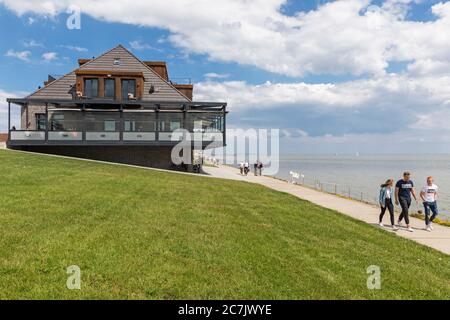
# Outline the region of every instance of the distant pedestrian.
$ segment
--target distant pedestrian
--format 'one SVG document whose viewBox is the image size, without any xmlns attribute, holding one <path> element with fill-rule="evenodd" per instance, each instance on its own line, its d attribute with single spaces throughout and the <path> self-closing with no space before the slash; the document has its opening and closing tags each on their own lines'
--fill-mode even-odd
<svg viewBox="0 0 450 320">
<path fill-rule="evenodd" d="M 420 193 L 421 198 L 423 201 L 425 216 L 426 230 L 430 232 L 433 230 L 432 222 L 436 218 L 438 214 L 437 197 L 438 186 L 433 183 L 433 177 L 429 176 L 427 179 L 427 183 L 422 189 Z M 430 211 L 433 213 L 430 219 Z"/>
<path fill-rule="evenodd" d="M 257 166 L 259 173 L 260 176 L 262 176 L 262 173 L 263 165 L 261 161 L 258 161 L 258 166 Z"/>
<path fill-rule="evenodd" d="M 411 194 L 417 203 L 417 199 L 414 188 L 414 184 L 412 180 L 410 180 L 410 172 L 404 172 L 403 179 L 401 179 L 396 183 L 395 194 L 395 201 L 396 205 L 400 205 L 402 209 L 401 213 L 398 220 L 398 225 L 401 226 L 402 219 L 405 219 L 406 225 L 408 231 L 412 232 L 415 231 L 411 228 L 409 218 L 409 208 L 411 204 Z"/>
<path fill-rule="evenodd" d="M 258 162 L 255 162 L 254 165 L 254 175 L 257 176 L 258 174 Z"/>
<path fill-rule="evenodd" d="M 248 162 L 245 162 L 244 165 L 244 174 L 247 176 L 250 170 L 250 167 Z"/>
<path fill-rule="evenodd" d="M 244 171 L 244 163 L 242 162 L 241 161 L 239 166 L 240 172 L 240 174 L 243 175 Z"/>
<path fill-rule="evenodd" d="M 390 216 L 391 228 L 395 231 L 399 229 L 395 226 L 394 209 L 392 198 L 394 194 L 394 190 L 393 186 L 394 182 L 393 179 L 388 179 L 385 183 L 380 186 L 379 200 L 381 211 L 379 218 L 379 226 L 384 227 L 383 222 L 382 224 L 383 217 L 387 209 L 389 212 Z"/>
</svg>

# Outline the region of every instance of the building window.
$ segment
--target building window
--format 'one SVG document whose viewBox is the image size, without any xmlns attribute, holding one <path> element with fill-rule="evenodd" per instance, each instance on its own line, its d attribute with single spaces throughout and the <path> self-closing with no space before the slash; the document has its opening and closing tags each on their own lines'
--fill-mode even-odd
<svg viewBox="0 0 450 320">
<path fill-rule="evenodd" d="M 170 121 L 170 131 L 174 131 L 180 129 L 181 127 L 181 122 L 179 121 Z"/>
<path fill-rule="evenodd" d="M 85 96 L 88 98 L 97 98 L 98 96 L 98 79 L 96 78 L 92 78 L 90 79 L 85 79 L 84 82 Z"/>
<path fill-rule="evenodd" d="M 183 114 L 181 113 L 160 113 L 159 116 L 159 131 L 166 132 L 172 132 L 183 127 Z"/>
<path fill-rule="evenodd" d="M 116 65 L 120 65 L 120 58 L 114 58 L 114 60 L 113 64 Z"/>
<path fill-rule="evenodd" d="M 133 132 L 136 131 L 136 123 L 137 122 L 128 120 L 124 122 L 124 131 L 131 132 L 129 131 Z"/>
<path fill-rule="evenodd" d="M 210 113 L 204 114 L 192 113 L 188 113 L 186 121 L 186 128 L 191 132 L 224 132 L 224 117 L 222 113 Z"/>
<path fill-rule="evenodd" d="M 104 123 L 104 131 L 112 131 L 112 132 L 116 131 L 116 121 L 114 120 L 105 120 Z"/>
<path fill-rule="evenodd" d="M 104 79 L 104 97 L 106 98 L 110 98 L 114 99 L 115 97 L 115 79 L 113 79 L 107 78 L 109 79 Z"/>
<path fill-rule="evenodd" d="M 136 80 L 132 79 L 124 79 L 121 81 L 122 91 L 122 98 L 123 100 L 127 100 L 129 99 L 129 95 L 132 95 L 132 97 L 136 98 Z"/>
<path fill-rule="evenodd" d="M 54 114 L 51 118 L 51 130 L 54 131 L 63 131 L 65 130 L 64 125 L 64 114 Z"/>
<path fill-rule="evenodd" d="M 45 114 L 41 114 L 39 113 L 40 114 L 35 114 L 36 120 L 36 130 L 42 131 L 46 130 L 46 116 Z"/>
<path fill-rule="evenodd" d="M 152 132 L 156 131 L 156 117 L 155 113 L 150 113 L 134 114 L 124 113 L 124 131 L 131 132 Z"/>
</svg>

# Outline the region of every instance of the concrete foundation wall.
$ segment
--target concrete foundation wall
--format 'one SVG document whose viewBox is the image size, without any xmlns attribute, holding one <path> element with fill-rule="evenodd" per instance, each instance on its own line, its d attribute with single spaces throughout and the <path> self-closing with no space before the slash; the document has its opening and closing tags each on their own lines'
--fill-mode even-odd
<svg viewBox="0 0 450 320">
<path fill-rule="evenodd" d="M 125 146 L 26 146 L 19 148 L 22 150 L 43 153 L 52 154 L 97 160 L 103 161 L 120 163 L 151 167 L 166 169 L 177 169 L 172 165 L 171 156 L 171 147 Z"/>
</svg>

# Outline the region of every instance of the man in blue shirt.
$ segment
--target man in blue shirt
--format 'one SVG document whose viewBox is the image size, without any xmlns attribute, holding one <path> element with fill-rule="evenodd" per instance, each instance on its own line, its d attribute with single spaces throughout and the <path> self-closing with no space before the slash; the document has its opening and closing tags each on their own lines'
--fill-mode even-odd
<svg viewBox="0 0 450 320">
<path fill-rule="evenodd" d="M 399 215 L 398 225 L 401 226 L 401 222 L 404 217 L 407 227 L 407 231 L 413 232 L 413 230 L 410 226 L 409 219 L 409 208 L 411 204 L 411 196 L 412 194 L 417 204 L 417 200 L 414 188 L 414 184 L 412 180 L 410 180 L 410 172 L 404 172 L 403 179 L 399 180 L 396 184 L 395 195 L 395 201 L 396 205 L 400 205 L 402 209 L 400 216 Z"/>
</svg>

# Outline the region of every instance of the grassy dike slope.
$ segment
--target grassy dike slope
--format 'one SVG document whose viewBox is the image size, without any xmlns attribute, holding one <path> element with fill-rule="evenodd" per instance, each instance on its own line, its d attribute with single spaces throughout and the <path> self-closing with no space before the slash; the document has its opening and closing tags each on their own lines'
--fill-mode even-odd
<svg viewBox="0 0 450 320">
<path fill-rule="evenodd" d="M 203 298 L 230 298 L 299 299 L 450 298 L 450 257 L 329 210 L 291 196 L 252 184 L 59 158 L 0 150 L 0 298 L 47 298 L 51 299 L 106 298 L 192 299 Z M 366 268 L 371 265 L 380 265 L 382 273 L 382 290 L 368 290 Z M 68 290 L 66 268 L 71 265 L 81 266 L 82 290 Z"/>
</svg>

